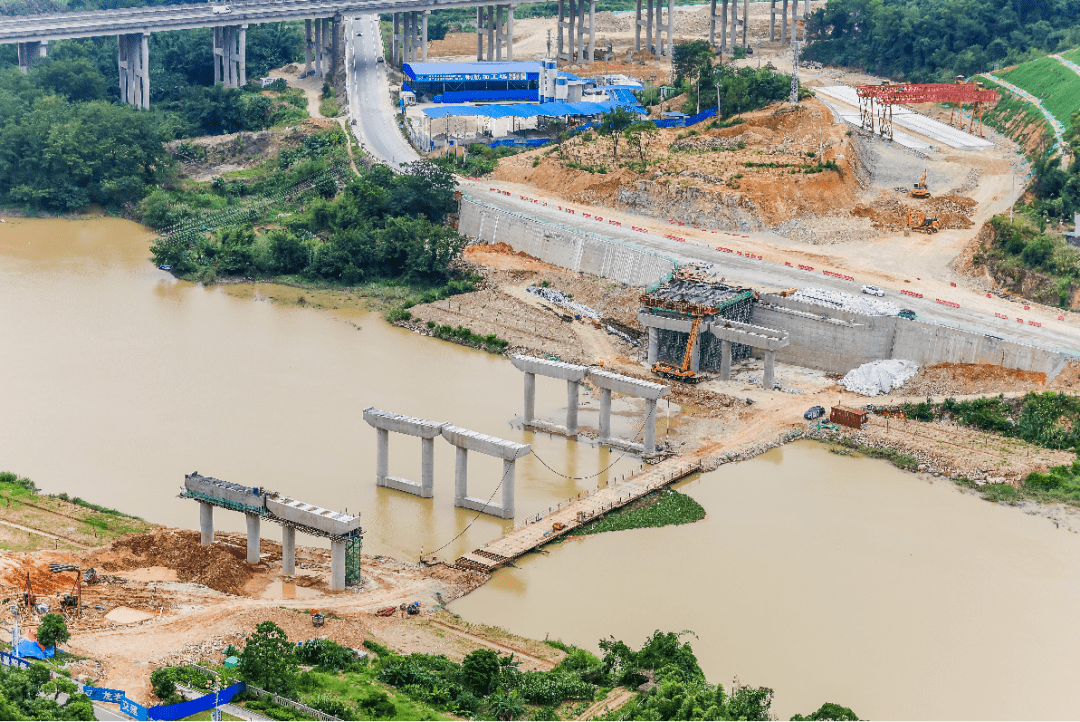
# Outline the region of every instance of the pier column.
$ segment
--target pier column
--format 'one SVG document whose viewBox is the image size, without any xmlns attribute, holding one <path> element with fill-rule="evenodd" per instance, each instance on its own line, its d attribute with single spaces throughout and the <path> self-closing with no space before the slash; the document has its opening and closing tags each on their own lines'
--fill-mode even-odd
<svg viewBox="0 0 1080 722">
<path fill-rule="evenodd" d="M 341 540 L 333 540 L 330 545 L 331 549 L 331 570 L 330 591 L 336 592 L 345 590 L 345 542 Z"/>
<path fill-rule="evenodd" d="M 655 454 L 656 411 L 657 401 L 653 399 L 645 399 L 645 406 L 644 437 L 644 454 Z"/>
<path fill-rule="evenodd" d="M 312 47 L 313 43 L 312 36 L 312 21 L 306 18 L 305 23 L 305 74 L 310 74 L 312 69 L 311 65 L 312 61 Z"/>
<path fill-rule="evenodd" d="M 777 0 L 770 0 L 770 9 L 769 32 L 769 41 L 771 42 L 775 41 L 776 15 L 776 4 Z"/>
<path fill-rule="evenodd" d="M 589 4 L 589 31 L 588 38 L 587 53 L 585 58 L 586 62 L 592 63 L 594 61 L 595 43 L 595 22 L 596 0 L 588 0 Z"/>
<path fill-rule="evenodd" d="M 314 28 L 315 44 L 315 74 L 319 77 L 323 77 L 323 69 L 322 65 L 323 53 L 323 42 L 322 38 L 323 24 L 322 19 L 316 19 Z"/>
<path fill-rule="evenodd" d="M 673 53 L 674 43 L 674 0 L 668 0 L 666 29 L 667 35 L 667 43 L 665 55 L 671 57 Z"/>
<path fill-rule="evenodd" d="M 525 424 L 529 424 L 534 420 L 535 414 L 535 373 L 526 372 L 524 375 L 524 420 Z"/>
<path fill-rule="evenodd" d="M 477 6 L 476 11 L 477 44 L 477 62 L 483 62 L 483 28 L 484 10 L 483 6 Z"/>
<path fill-rule="evenodd" d="M 568 407 L 567 412 L 566 423 L 567 431 L 570 436 L 574 436 L 577 434 L 578 418 L 578 385 L 576 381 L 567 381 L 567 403 Z"/>
<path fill-rule="evenodd" d="M 495 22 L 496 6 L 490 4 L 487 8 L 487 24 L 486 28 L 487 36 L 487 55 L 486 60 L 491 63 L 495 58 L 495 49 L 496 41 Z"/>
<path fill-rule="evenodd" d="M 659 336 L 659 329 L 655 327 L 648 327 L 648 347 L 647 360 L 650 365 L 656 363 L 658 360 Z"/>
<path fill-rule="evenodd" d="M 246 71 L 246 32 L 248 25 L 245 24 L 240 26 L 238 31 L 239 71 L 239 77 L 238 84 L 240 88 L 247 84 Z"/>
<path fill-rule="evenodd" d="M 610 438 L 611 434 L 611 424 L 610 420 L 611 412 L 611 389 L 601 388 L 600 410 L 599 433 L 600 440 Z"/>
<path fill-rule="evenodd" d="M 389 430 L 377 428 L 376 471 L 376 480 L 377 486 L 386 486 L 386 479 L 388 475 L 388 444 Z"/>
<path fill-rule="evenodd" d="M 282 526 L 282 574 L 285 576 L 295 576 L 295 528 L 290 526 Z"/>
<path fill-rule="evenodd" d="M 17 44 L 18 65 L 24 74 L 30 70 L 38 59 L 46 57 L 48 44 L 47 42 L 30 41 Z"/>
<path fill-rule="evenodd" d="M 247 530 L 247 562 L 250 564 L 258 564 L 260 561 L 260 525 L 261 520 L 259 516 L 254 514 L 245 514 Z"/>
<path fill-rule="evenodd" d="M 721 340 L 721 356 L 720 379 L 725 381 L 729 381 L 731 377 L 731 361 L 732 359 L 731 344 L 730 340 Z"/>
<path fill-rule="evenodd" d="M 467 457 L 468 453 L 467 449 L 461 446 L 456 447 L 455 470 L 455 506 L 460 506 L 467 496 Z"/>
<path fill-rule="evenodd" d="M 771 391 L 774 387 L 774 375 L 775 353 L 774 351 L 763 350 L 764 368 L 762 380 L 763 388 Z"/>
<path fill-rule="evenodd" d="M 790 36 L 790 40 L 793 45 L 797 41 L 797 36 L 798 3 L 798 0 L 792 0 L 792 6 Z"/>
<path fill-rule="evenodd" d="M 515 477 L 516 459 L 504 459 L 502 485 L 502 504 L 503 518 L 514 518 L 515 491 Z"/>
<path fill-rule="evenodd" d="M 392 63 L 399 64 L 400 60 L 399 56 L 401 48 L 401 38 L 400 34 L 401 14 L 400 12 L 393 13 L 392 48 Z"/>
<path fill-rule="evenodd" d="M 428 59 L 428 30 L 430 10 L 424 10 L 422 14 L 421 54 L 421 60 L 426 62 Z"/>
<path fill-rule="evenodd" d="M 641 51 L 642 8 L 642 0 L 636 0 L 635 23 L 635 38 L 634 51 Z"/>
<path fill-rule="evenodd" d="M 421 437 L 422 457 L 421 498 L 429 498 L 433 497 L 434 460 L 434 438 Z"/>
<path fill-rule="evenodd" d="M 691 350 L 690 369 L 692 372 L 697 373 L 700 369 L 700 353 L 701 333 L 699 332 L 693 341 L 693 345 Z"/>
<path fill-rule="evenodd" d="M 654 0 L 646 0 L 646 50 L 655 54 L 654 36 L 653 31 L 653 8 Z"/>
<path fill-rule="evenodd" d="M 513 61 L 513 37 L 514 5 L 507 5 L 506 36 L 507 43 L 506 50 L 506 59 L 509 63 Z"/>
<path fill-rule="evenodd" d="M 504 26 L 504 18 L 505 6 L 501 5 L 495 5 L 495 40 L 494 45 L 495 61 L 501 62 L 503 59 L 503 51 L 505 43 Z"/>
<path fill-rule="evenodd" d="M 780 30 L 780 41 L 781 45 L 787 44 L 787 26 L 788 4 L 788 0 L 783 0 L 782 7 Z"/>
<path fill-rule="evenodd" d="M 557 22 L 556 59 L 564 59 L 563 55 L 564 41 L 565 17 L 565 4 L 566 0 L 558 0 L 557 5 Z"/>
<path fill-rule="evenodd" d="M 201 545 L 212 545 L 214 541 L 213 508 L 212 504 L 205 502 L 199 502 L 200 506 L 200 519 Z"/>
</svg>

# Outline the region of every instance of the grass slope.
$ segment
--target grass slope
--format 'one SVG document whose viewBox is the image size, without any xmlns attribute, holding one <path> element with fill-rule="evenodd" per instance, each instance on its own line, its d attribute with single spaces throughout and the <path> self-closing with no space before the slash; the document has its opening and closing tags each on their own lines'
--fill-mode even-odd
<svg viewBox="0 0 1080 722">
<path fill-rule="evenodd" d="M 999 73 L 999 77 L 1022 88 L 1041 100 L 1045 108 L 1066 127 L 1069 127 L 1071 115 L 1080 108 L 1080 76 L 1057 60 L 1049 57 L 1044 57 L 1018 66 L 1010 71 Z"/>
<path fill-rule="evenodd" d="M 1080 49 L 1078 49 L 1065 52 L 1059 54 L 1064 58 L 1076 63 L 1080 64 Z"/>
</svg>

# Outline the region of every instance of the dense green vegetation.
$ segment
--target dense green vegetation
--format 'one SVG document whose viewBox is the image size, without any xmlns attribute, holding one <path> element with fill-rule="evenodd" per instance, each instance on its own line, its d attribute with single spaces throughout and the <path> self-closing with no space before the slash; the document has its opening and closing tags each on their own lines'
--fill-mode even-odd
<svg viewBox="0 0 1080 722">
<path fill-rule="evenodd" d="M 907 417 L 920 421 L 945 420 L 1018 439 L 1050 449 L 1075 450 L 1080 440 L 1080 397 L 1048 391 L 1041 393 L 1030 392 L 1020 399 L 1006 399 L 1001 396 L 962 401 L 949 398 L 940 404 L 933 404 L 928 401 L 917 404 L 903 404 L 902 409 Z"/>
<path fill-rule="evenodd" d="M 521 671 L 518 660 L 483 648 L 468 654 L 459 664 L 441 655 L 399 654 L 369 639 L 363 644 L 374 656 L 358 660 L 352 650 L 326 638 L 289 646 L 280 627 L 265 621 L 247 639 L 238 669 L 216 668 L 224 685 L 235 677 L 257 686 L 270 685 L 280 694 L 344 720 L 370 719 L 389 720 L 449 719 L 447 715 L 485 720 L 552 720 L 576 718 L 590 704 L 618 685 L 634 689 L 651 681 L 629 704 L 611 712 L 607 719 L 661 720 L 771 720 L 772 689 L 736 686 L 729 691 L 707 683 L 691 647 L 681 638 L 692 633 L 653 633 L 639 650 L 613 638 L 599 641 L 602 657 L 555 640 L 547 643 L 568 654 L 551 672 Z M 159 699 L 171 699 L 176 680 L 200 689 L 209 689 L 209 680 L 191 668 L 166 668 L 156 671 L 150 680 Z M 296 711 L 243 696 L 237 701 L 274 719 L 306 719 Z M 811 715 L 794 719 L 857 719 L 849 709 L 828 703 Z"/>
<path fill-rule="evenodd" d="M 0 666 L 0 719 L 9 720 L 95 720 L 92 702 L 85 694 L 77 694 L 75 683 L 63 676 L 51 682 L 49 668 L 38 662 L 27 668 Z M 60 692 L 66 692 L 71 695 L 64 704 L 58 704 L 57 697 Z"/>
<path fill-rule="evenodd" d="M 1004 216 L 998 216 L 991 219 L 992 238 L 990 244 L 979 251 L 976 262 L 992 265 L 999 279 L 1014 278 L 1017 292 L 1023 287 L 1034 300 L 1066 308 L 1070 307 L 1073 296 L 1080 284 L 1080 250 L 1070 245 L 1059 235 L 1045 233 L 1045 216 L 1039 215 L 1038 205 L 1020 208 L 1013 221 Z M 1022 269 L 1031 269 L 1046 276 L 1048 282 L 1040 286 L 1030 282 L 1024 283 L 1026 276 Z M 1078 192 L 1080 192 L 1080 177 L 1075 177 Z"/>
<path fill-rule="evenodd" d="M 1062 502 L 1080 505 L 1080 459 L 1076 459 L 1071 465 L 1063 465 L 1052 467 L 1045 475 L 1034 471 L 1024 480 L 1024 491 L 1041 500 L 1053 502 Z"/>
<path fill-rule="evenodd" d="M 671 489 L 665 489 L 648 495 L 631 505 L 614 511 L 602 518 L 594 520 L 572 531 L 571 535 L 575 536 L 630 529 L 693 523 L 705 518 L 706 513 L 703 507 L 691 497 Z"/>
<path fill-rule="evenodd" d="M 358 178 L 350 178 L 341 193 L 332 178 L 316 185 L 295 212 L 285 219 L 276 218 L 281 206 L 252 207 L 249 214 L 215 232 L 203 231 L 198 219 L 185 225 L 183 231 L 157 240 L 151 250 L 155 264 L 171 266 L 173 273 L 206 281 L 222 276 L 266 277 L 283 276 L 348 285 L 386 279 L 433 290 L 433 298 L 473 289 L 468 280 L 460 278 L 450 267 L 464 247 L 464 240 L 442 221 L 455 207 L 452 175 L 422 160 L 405 173 L 398 174 L 378 165 Z M 163 226 L 176 220 L 169 212 L 168 195 L 147 198 L 147 219 Z M 262 215 L 280 223 L 279 227 L 257 234 L 252 226 Z M 324 167 L 314 160 L 296 169 L 292 180 Z M 331 143 L 344 143 L 343 133 L 329 130 Z M 165 206 L 160 213 L 155 209 L 158 204 Z M 326 138 L 325 133 L 308 139 Z"/>
<path fill-rule="evenodd" d="M 1080 45 L 1080 0 L 1048 0 L 1042 3 L 1023 0 L 829 0 L 825 8 L 816 10 L 807 22 L 807 33 L 811 41 L 802 57 L 832 65 L 858 67 L 877 74 L 914 82 L 950 82 L 956 73 L 968 76 L 991 69 L 1020 63 L 1046 53 L 1068 50 Z"/>
<path fill-rule="evenodd" d="M 1042 57 L 1030 62 L 1024 63 L 1009 71 L 996 73 L 998 77 L 1023 89 L 1042 100 L 1044 107 L 1058 120 L 1068 128 L 1072 117 L 1080 108 L 1080 75 L 1054 58 Z"/>
<path fill-rule="evenodd" d="M 790 96 L 791 76 L 787 74 L 777 73 L 765 68 L 756 70 L 748 67 L 738 68 L 720 63 L 706 40 L 696 40 L 691 42 L 677 43 L 674 50 L 673 61 L 675 72 L 675 94 L 686 93 L 688 97 L 682 111 L 689 114 L 710 108 L 719 107 L 718 115 L 723 118 L 758 109 L 774 102 L 786 100 Z M 800 97 L 806 97 L 807 90 L 800 88 Z"/>
</svg>

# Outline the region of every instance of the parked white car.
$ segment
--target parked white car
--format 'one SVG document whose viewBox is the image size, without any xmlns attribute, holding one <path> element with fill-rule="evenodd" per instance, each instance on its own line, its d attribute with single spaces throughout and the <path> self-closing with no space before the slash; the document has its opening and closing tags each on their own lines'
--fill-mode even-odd
<svg viewBox="0 0 1080 722">
<path fill-rule="evenodd" d="M 865 294 L 881 297 L 883 297 L 885 294 L 883 290 L 875 286 L 871 285 L 863 285 L 861 291 Z"/>
<path fill-rule="evenodd" d="M 212 14 L 228 14 L 232 12 L 231 6 L 226 5 L 216 5 L 212 7 Z"/>
</svg>

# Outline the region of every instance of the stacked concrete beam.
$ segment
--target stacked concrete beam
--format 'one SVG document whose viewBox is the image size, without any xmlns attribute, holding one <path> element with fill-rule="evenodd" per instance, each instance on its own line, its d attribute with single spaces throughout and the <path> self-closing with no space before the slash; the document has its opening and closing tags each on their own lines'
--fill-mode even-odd
<svg viewBox="0 0 1080 722">
<path fill-rule="evenodd" d="M 437 422 L 406 416 L 369 407 L 363 411 L 365 421 L 377 430 L 376 477 L 377 486 L 387 487 L 426 498 L 431 498 L 433 494 L 434 460 L 434 438 L 440 435 L 443 428 L 449 424 L 445 422 Z M 390 476 L 388 471 L 389 435 L 391 431 L 421 438 L 422 452 L 422 477 L 420 483 L 401 478 Z"/>
<path fill-rule="evenodd" d="M 455 484 L 455 506 L 494 515 L 506 519 L 514 518 L 515 500 L 514 496 L 515 470 L 516 460 L 531 453 L 531 446 L 517 443 L 469 430 L 447 425 L 441 429 L 442 436 L 456 447 Z M 467 458 L 469 450 L 503 459 L 502 492 L 502 504 L 496 504 L 483 499 L 468 496 Z"/>
<path fill-rule="evenodd" d="M 588 380 L 601 389 L 600 422 L 600 442 L 641 451 L 646 454 L 655 454 L 655 442 L 656 410 L 657 401 L 671 391 L 668 386 L 645 381 L 593 368 L 589 368 Z M 611 410 L 611 396 L 612 392 L 645 399 L 645 410 L 643 426 L 643 444 L 628 443 L 612 437 L 610 420 Z"/>
<path fill-rule="evenodd" d="M 524 407 L 524 423 L 526 427 L 542 428 L 576 438 L 578 431 L 578 385 L 585 378 L 588 368 L 584 366 L 514 354 L 511 359 L 513 365 L 525 374 Z M 538 374 L 543 376 L 567 381 L 567 408 L 566 425 L 563 427 L 535 421 L 535 378 Z"/>
</svg>

